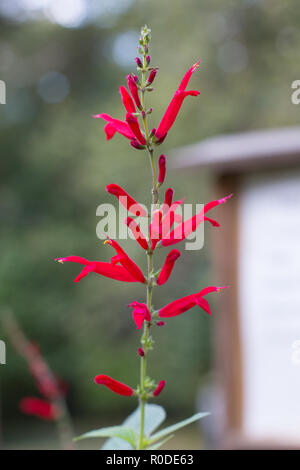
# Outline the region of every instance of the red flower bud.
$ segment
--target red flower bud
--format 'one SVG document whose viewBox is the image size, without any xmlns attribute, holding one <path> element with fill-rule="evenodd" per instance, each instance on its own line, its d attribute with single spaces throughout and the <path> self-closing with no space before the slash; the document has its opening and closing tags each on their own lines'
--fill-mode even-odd
<svg viewBox="0 0 300 470">
<path fill-rule="evenodd" d="M 95 383 L 100 385 L 104 385 L 105 386 L 115 393 L 125 396 L 132 396 L 134 392 L 132 388 L 125 384 L 115 380 L 110 377 L 106 375 L 99 375 L 94 378 Z"/>
<path fill-rule="evenodd" d="M 139 68 L 143 68 L 143 65 L 141 59 L 138 57 L 136 57 L 135 60 L 136 63 Z"/>
<path fill-rule="evenodd" d="M 58 407 L 54 405 L 47 401 L 37 398 L 31 397 L 21 399 L 19 406 L 21 411 L 25 414 L 32 415 L 42 419 L 49 420 L 54 420 L 58 417 L 59 413 Z"/>
<path fill-rule="evenodd" d="M 147 85 L 152 84 L 155 78 L 157 73 L 157 69 L 153 69 L 150 73 L 148 78 L 147 81 Z"/>
<path fill-rule="evenodd" d="M 153 393 L 153 396 L 157 397 L 162 391 L 164 389 L 166 382 L 165 380 L 161 380 L 157 386 Z"/>
<path fill-rule="evenodd" d="M 144 357 L 145 353 L 144 351 L 140 346 L 137 351 L 137 353 L 140 357 Z"/>
<path fill-rule="evenodd" d="M 170 207 L 172 204 L 173 197 L 174 193 L 174 190 L 172 188 L 168 188 L 165 193 L 165 197 L 164 204 L 165 204 Z"/>
<path fill-rule="evenodd" d="M 125 221 L 125 223 L 131 231 L 133 234 L 136 240 L 143 249 L 146 250 L 148 249 L 148 245 L 146 237 L 145 237 L 136 221 L 132 218 L 131 217 L 127 217 Z"/>
<path fill-rule="evenodd" d="M 139 96 L 137 84 L 134 78 L 130 75 L 127 76 L 128 85 L 130 92 L 136 104 L 136 105 L 139 109 L 141 108 L 141 104 Z"/>
<path fill-rule="evenodd" d="M 145 145 L 146 143 L 146 141 L 142 133 L 141 132 L 138 120 L 133 114 L 129 113 L 127 113 L 126 116 L 126 121 L 129 127 L 133 133 L 135 137 L 136 137 L 140 144 Z"/>
<path fill-rule="evenodd" d="M 165 155 L 161 155 L 158 162 L 159 168 L 158 182 L 162 185 L 165 179 L 166 171 L 166 159 Z"/>
<path fill-rule="evenodd" d="M 151 61 L 151 56 L 149 55 L 146 56 L 146 61 L 147 65 L 149 65 Z"/>
<path fill-rule="evenodd" d="M 106 191 L 113 195 L 115 195 L 118 199 L 121 204 L 130 212 L 137 216 L 145 217 L 147 214 L 144 208 L 139 204 L 122 188 L 119 185 L 115 184 L 110 184 L 106 186 Z"/>
<path fill-rule="evenodd" d="M 157 284 L 159 285 L 163 285 L 169 278 L 172 271 L 174 267 L 175 262 L 181 255 L 179 251 L 175 249 L 173 249 L 167 256 L 165 262 L 159 275 L 157 280 Z"/>
<path fill-rule="evenodd" d="M 146 148 L 145 146 L 140 144 L 137 139 L 133 139 L 130 141 L 130 145 L 134 148 L 140 150 L 142 150 Z"/>
<path fill-rule="evenodd" d="M 158 327 L 165 326 L 166 323 L 163 321 L 158 321 L 156 324 Z"/>
</svg>

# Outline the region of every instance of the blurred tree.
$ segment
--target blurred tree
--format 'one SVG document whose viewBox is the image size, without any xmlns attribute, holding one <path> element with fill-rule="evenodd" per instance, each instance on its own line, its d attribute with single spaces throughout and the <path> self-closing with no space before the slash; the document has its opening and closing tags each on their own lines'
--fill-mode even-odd
<svg viewBox="0 0 300 470">
<path fill-rule="evenodd" d="M 7 105 L 0 105 L 1 173 L 0 203 L 1 225 L 0 303 L 13 309 L 27 334 L 41 343 L 49 362 L 70 384 L 73 413 L 117 413 L 128 408 L 127 401 L 100 390 L 93 385 L 92 376 L 104 372 L 132 384 L 137 382 L 137 359 L 135 349 L 138 339 L 127 305 L 133 299 L 142 300 L 144 294 L 138 286 L 125 285 L 92 275 L 75 285 L 72 280 L 78 272 L 78 265 L 61 267 L 53 262 L 54 257 L 76 254 L 89 258 L 108 260 L 112 253 L 96 237 L 96 208 L 101 202 L 114 202 L 105 191 L 105 185 L 112 182 L 121 184 L 138 199 L 144 195 L 144 181 L 150 181 L 150 173 L 144 153 L 135 152 L 118 136 L 107 144 L 103 131 L 103 123 L 92 119 L 94 113 L 107 112 L 117 117 L 123 116 L 118 88 L 124 81 L 126 74 L 134 70 L 135 43 L 141 24 L 147 22 L 153 30 L 152 53 L 153 64 L 160 67 L 153 94 L 149 95 L 153 109 L 153 125 L 160 118 L 185 70 L 201 56 L 204 62 L 193 78 L 193 88 L 201 90 L 201 97 L 186 102 L 175 125 L 161 151 L 167 154 L 169 149 L 220 133 L 298 123 L 298 109 L 290 101 L 291 82 L 298 77 L 300 12 L 296 1 L 214 0 L 203 2 L 192 0 L 167 2 L 114 0 L 111 10 L 104 1 L 81 23 L 67 17 L 30 10 L 30 2 L 11 0 L 0 4 L 0 78 L 7 83 Z M 167 379 L 169 392 L 162 396 L 170 412 L 193 407 L 197 379 L 210 368 L 209 339 L 210 320 L 197 310 L 172 321 L 156 333 L 161 345 L 156 349 L 150 370 L 154 377 Z M 209 282 L 209 253 L 206 245 L 202 252 L 186 252 L 178 263 L 176 273 L 168 285 L 155 294 L 158 306 L 174 298 L 174 292 L 188 294 Z M 3 389 L 4 417 L 16 417 L 18 398 L 31 391 L 30 378 L 25 375 L 23 363 L 9 349 L 7 366 L 1 368 Z M 209 201 L 210 174 L 191 175 L 184 194 L 191 203 Z M 143 267 L 144 258 L 139 247 L 127 242 L 123 244 Z M 182 176 L 169 170 L 166 183 L 175 187 Z M 89 6 L 98 2 L 81 2 Z M 185 387 L 178 387 L 179 380 Z"/>
</svg>

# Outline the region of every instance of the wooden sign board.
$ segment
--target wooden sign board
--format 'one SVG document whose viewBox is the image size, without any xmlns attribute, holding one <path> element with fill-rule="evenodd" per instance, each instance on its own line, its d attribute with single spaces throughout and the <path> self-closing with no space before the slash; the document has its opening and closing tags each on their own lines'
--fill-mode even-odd
<svg viewBox="0 0 300 470">
<path fill-rule="evenodd" d="M 233 192 L 235 197 L 218 211 L 218 220 L 221 224 L 221 231 L 214 233 L 215 277 L 218 283 L 231 285 L 218 303 L 214 326 L 216 377 L 224 401 L 225 415 L 217 424 L 222 430 L 218 445 L 222 448 L 300 448 L 300 128 L 292 128 L 216 138 L 192 148 L 188 159 L 186 148 L 184 167 L 214 167 L 217 177 L 216 194 L 220 197 Z"/>
</svg>

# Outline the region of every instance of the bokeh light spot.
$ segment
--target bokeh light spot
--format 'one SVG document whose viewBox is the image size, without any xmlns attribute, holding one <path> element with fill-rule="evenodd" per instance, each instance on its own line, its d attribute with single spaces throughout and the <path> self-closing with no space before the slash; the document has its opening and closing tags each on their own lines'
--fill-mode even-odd
<svg viewBox="0 0 300 470">
<path fill-rule="evenodd" d="M 40 96 L 45 102 L 50 103 L 58 103 L 62 102 L 66 98 L 70 91 L 70 83 L 67 77 L 63 74 L 55 71 L 51 71 L 41 77 L 38 84 L 38 92 Z"/>
</svg>

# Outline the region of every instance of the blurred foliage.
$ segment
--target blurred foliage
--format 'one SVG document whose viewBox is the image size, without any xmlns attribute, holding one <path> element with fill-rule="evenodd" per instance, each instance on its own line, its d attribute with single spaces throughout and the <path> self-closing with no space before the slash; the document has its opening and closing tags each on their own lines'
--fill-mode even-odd
<svg viewBox="0 0 300 470">
<path fill-rule="evenodd" d="M 167 154 L 170 149 L 217 134 L 257 128 L 298 124 L 299 109 L 290 103 L 291 82 L 299 77 L 300 12 L 297 1 L 246 0 L 174 1 L 130 1 L 120 14 L 101 22 L 97 17 L 80 28 L 65 28 L 42 18 L 17 21 L 4 15 L 0 19 L 0 78 L 7 83 L 7 105 L 0 105 L 1 177 L 0 199 L 1 229 L 0 299 L 2 316 L 7 308 L 13 309 L 28 336 L 39 343 L 52 368 L 70 384 L 70 403 L 73 414 L 127 414 L 136 404 L 93 385 L 95 374 L 106 373 L 134 386 L 138 378 L 138 359 L 136 352 L 139 338 L 126 305 L 134 299 L 143 301 L 145 292 L 141 286 L 118 283 L 92 274 L 76 285 L 72 281 L 81 268 L 73 264 L 61 266 L 53 262 L 53 258 L 76 254 L 92 259 L 108 260 L 113 253 L 96 236 L 96 207 L 103 202 L 116 202 L 105 192 L 105 185 L 112 182 L 122 185 L 140 201 L 150 200 L 150 172 L 146 153 L 134 150 L 119 136 L 106 143 L 102 121 L 91 119 L 94 113 L 106 112 L 120 118 L 124 115 L 118 90 L 128 72 L 134 71 L 134 50 L 131 64 L 126 59 L 131 50 L 122 45 L 121 34 L 136 32 L 145 21 L 152 29 L 152 64 L 161 67 L 155 82 L 155 92 L 146 96 L 154 111 L 152 117 L 153 126 L 157 123 L 186 69 L 200 57 L 204 60 L 192 79 L 191 88 L 201 90 L 200 98 L 187 99 L 167 140 L 158 150 Z M 166 405 L 169 412 L 183 410 L 185 414 L 193 409 L 198 381 L 210 368 L 209 332 L 212 320 L 196 309 L 170 322 L 154 333 L 157 346 L 149 363 L 152 377 L 168 380 L 168 387 L 158 402 Z M 178 262 L 176 272 L 166 286 L 154 292 L 157 307 L 177 297 L 196 291 L 211 280 L 208 243 L 201 252 L 187 251 Z M 35 393 L 24 363 L 8 346 L 7 366 L 1 368 L 1 390 L 4 419 L 18 418 L 17 403 L 22 396 Z M 205 202 L 211 198 L 211 175 L 207 173 L 182 176 L 168 166 L 167 185 L 175 186 L 177 198 L 185 196 L 188 202 Z M 38 92 L 40 78 L 50 71 L 61 72 L 70 82 L 70 94 L 60 103 L 45 103 Z M 140 265 L 145 267 L 145 258 L 141 249 L 131 241 L 123 245 Z M 211 229 L 207 227 L 207 240 Z"/>
</svg>

